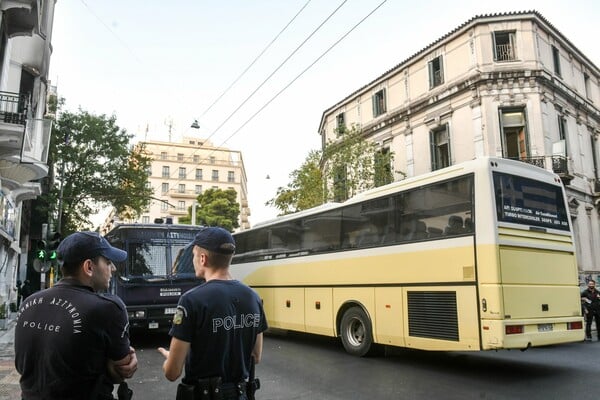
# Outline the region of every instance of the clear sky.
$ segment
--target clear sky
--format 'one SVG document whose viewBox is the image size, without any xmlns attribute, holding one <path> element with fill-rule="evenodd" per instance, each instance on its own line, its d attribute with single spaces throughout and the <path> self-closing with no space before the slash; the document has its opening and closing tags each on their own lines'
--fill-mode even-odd
<svg viewBox="0 0 600 400">
<path fill-rule="evenodd" d="M 319 124 L 323 111 L 452 30 L 477 15 L 516 11 L 537 10 L 595 64 L 600 65 L 599 27 L 600 4 L 597 0 L 479 1 L 323 0 L 58 0 L 55 9 L 50 78 L 70 110 L 81 108 L 97 114 L 116 115 L 118 125 L 136 136 L 136 140 L 168 140 L 171 125 L 171 140 L 179 141 L 183 135 L 210 139 L 214 144 L 242 152 L 247 175 L 252 224 L 274 217 L 276 210 L 263 204 L 275 196 L 277 187 L 287 185 L 291 172 L 300 166 L 310 150 L 320 148 Z M 302 11 L 235 85 L 209 109 L 216 100 L 274 39 L 303 7 Z M 382 2 L 379 8 L 273 100 L 275 96 Z M 282 64 L 339 6 L 338 10 L 286 63 Z M 195 118 L 200 123 L 200 130 L 189 128 Z M 272 74 L 271 78 L 258 88 Z"/>
</svg>

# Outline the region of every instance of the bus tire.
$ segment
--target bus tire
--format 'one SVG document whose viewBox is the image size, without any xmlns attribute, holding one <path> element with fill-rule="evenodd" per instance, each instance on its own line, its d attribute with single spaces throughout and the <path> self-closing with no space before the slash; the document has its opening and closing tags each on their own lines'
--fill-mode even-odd
<svg viewBox="0 0 600 400">
<path fill-rule="evenodd" d="M 344 314 L 341 321 L 340 332 L 342 342 L 345 349 L 349 354 L 361 357 L 372 354 L 375 350 L 375 346 L 373 342 L 372 325 L 369 318 L 361 307 L 355 306 L 348 309 Z"/>
</svg>

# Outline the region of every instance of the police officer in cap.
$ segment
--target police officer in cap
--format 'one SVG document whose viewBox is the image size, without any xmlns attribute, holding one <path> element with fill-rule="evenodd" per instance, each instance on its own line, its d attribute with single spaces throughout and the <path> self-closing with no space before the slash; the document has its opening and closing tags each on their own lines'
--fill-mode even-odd
<svg viewBox="0 0 600 400">
<path fill-rule="evenodd" d="M 229 268 L 235 249 L 234 239 L 228 231 L 219 227 L 210 227 L 202 230 L 197 234 L 193 242 L 193 261 L 196 277 L 206 279 L 205 283 L 183 294 L 180 299 L 170 332 L 171 340 L 170 349 L 161 348 L 157 349 L 165 358 L 163 370 L 167 379 L 174 382 L 181 375 L 185 364 L 185 375 L 178 389 L 178 399 L 183 398 L 179 390 L 183 387 L 194 388 L 202 393 L 210 390 L 224 400 L 232 399 L 239 400 L 247 400 L 246 383 L 254 363 L 260 362 L 263 343 L 263 331 L 268 329 L 261 300 L 254 290 L 231 277 Z"/>
<path fill-rule="evenodd" d="M 70 400 L 112 399 L 113 385 L 133 376 L 137 368 L 137 357 L 129 342 L 127 313 L 123 304 L 118 298 L 100 293 L 107 290 L 111 276 L 115 269 L 113 262 L 123 262 L 127 256 L 126 252 L 113 247 L 96 232 L 77 232 L 65 238 L 58 247 L 58 256 L 62 263 L 63 278 L 54 287 L 34 293 L 22 302 L 18 313 L 15 331 L 15 363 L 17 371 L 21 374 L 20 383 L 23 399 Z"/>
</svg>

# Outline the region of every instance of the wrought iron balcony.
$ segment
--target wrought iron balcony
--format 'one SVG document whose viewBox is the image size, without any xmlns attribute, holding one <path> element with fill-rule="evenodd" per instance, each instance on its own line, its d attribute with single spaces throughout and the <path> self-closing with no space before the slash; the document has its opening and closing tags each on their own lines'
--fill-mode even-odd
<svg viewBox="0 0 600 400">
<path fill-rule="evenodd" d="M 564 156 L 560 156 L 554 155 L 552 156 L 541 156 L 535 157 L 517 158 L 513 158 L 519 161 L 534 165 L 544 169 L 550 169 L 550 168 L 547 168 L 547 162 L 551 163 L 552 171 L 560 177 L 564 184 L 569 184 L 572 179 L 573 179 L 573 175 L 569 172 L 568 167 L 568 159 Z M 548 167 L 550 166 L 548 163 Z"/>
<path fill-rule="evenodd" d="M 29 94 L 23 94 L 8 92 L 0 92 L 0 122 L 12 124 L 25 125 L 26 120 L 29 107 Z"/>
<path fill-rule="evenodd" d="M 496 61 L 511 61 L 516 59 L 514 50 L 513 45 L 509 44 L 499 44 L 497 45 L 496 46 Z"/>
</svg>

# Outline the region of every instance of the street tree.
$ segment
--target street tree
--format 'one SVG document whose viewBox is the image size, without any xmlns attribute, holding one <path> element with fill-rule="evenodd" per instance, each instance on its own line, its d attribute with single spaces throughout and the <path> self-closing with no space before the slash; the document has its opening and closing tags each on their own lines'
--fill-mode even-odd
<svg viewBox="0 0 600 400">
<path fill-rule="evenodd" d="M 392 182 L 393 178 L 392 166 L 393 162 L 393 153 L 386 149 L 382 149 L 372 142 L 365 140 L 359 128 L 354 125 L 349 129 L 341 127 L 336 131 L 338 138 L 334 141 L 329 141 L 322 151 L 312 150 L 299 169 L 295 170 L 290 174 L 291 182 L 285 187 L 279 187 L 275 197 L 265 203 L 279 210 L 279 216 L 292 213 L 320 205 L 327 201 L 343 201 L 363 191 Z"/>
<path fill-rule="evenodd" d="M 151 160 L 143 147 L 130 145 L 133 136 L 117 126 L 115 116 L 95 115 L 80 109 L 76 112 L 62 111 L 54 125 L 50 147 L 50 157 L 54 175 L 49 190 L 41 204 L 46 206 L 49 214 L 56 216 L 58 226 L 64 234 L 80 229 L 91 227 L 90 216 L 106 206 L 114 207 L 118 215 L 135 216 L 149 205 L 153 190 L 146 185 Z"/>
<path fill-rule="evenodd" d="M 265 205 L 272 206 L 279 210 L 279 215 L 284 215 L 317 206 L 323 203 L 324 197 L 324 181 L 320 166 L 322 156 L 320 151 L 316 150 L 311 150 L 301 166 L 290 173 L 291 182 L 285 187 L 278 187 L 276 197 L 266 202 Z"/>
<path fill-rule="evenodd" d="M 236 201 L 237 195 L 235 189 L 229 189 L 225 190 L 212 188 L 206 190 L 197 197 L 196 216 L 196 224 L 206 226 L 219 226 L 231 231 L 239 227 L 240 204 Z M 179 222 L 183 224 L 191 224 L 193 206 L 188 208 L 188 216 L 179 218 Z"/>
<path fill-rule="evenodd" d="M 392 181 L 391 167 L 393 159 L 393 153 L 379 149 L 376 144 L 364 138 L 361 131 L 355 124 L 349 129 L 343 126 L 337 129 L 338 139 L 327 143 L 323 152 L 323 173 L 327 182 L 325 198 L 330 201 L 344 201 L 361 192 Z"/>
</svg>

